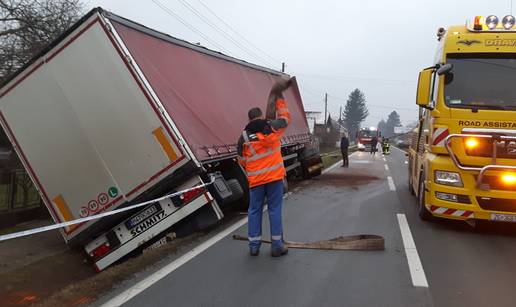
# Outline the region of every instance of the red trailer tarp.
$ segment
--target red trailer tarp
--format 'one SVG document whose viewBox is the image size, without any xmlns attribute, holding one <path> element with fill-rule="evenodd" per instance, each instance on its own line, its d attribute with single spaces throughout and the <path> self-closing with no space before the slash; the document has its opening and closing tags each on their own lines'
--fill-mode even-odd
<svg viewBox="0 0 516 307">
<path fill-rule="evenodd" d="M 141 31 L 127 24 L 112 21 L 116 30 L 143 73 L 197 158 L 202 161 L 212 159 L 235 151 L 234 145 L 247 121 L 247 111 L 252 107 L 259 106 L 265 111 L 267 97 L 272 86 L 279 77 L 279 73 L 258 69 L 223 57 L 199 51 L 199 47 L 189 48 L 186 44 L 180 45 L 154 35 L 149 30 Z M 285 97 L 288 103 L 293 119 L 285 134 L 284 143 L 292 143 L 298 141 L 307 141 L 309 131 L 298 87 L 296 83 L 286 93 Z"/>
</svg>

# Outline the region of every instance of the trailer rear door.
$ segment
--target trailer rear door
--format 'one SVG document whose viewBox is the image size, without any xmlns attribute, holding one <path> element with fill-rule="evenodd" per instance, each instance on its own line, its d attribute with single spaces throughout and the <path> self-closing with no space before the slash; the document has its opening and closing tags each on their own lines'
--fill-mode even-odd
<svg viewBox="0 0 516 307">
<path fill-rule="evenodd" d="M 26 69 L 0 91 L 0 117 L 2 125 L 15 145 L 20 156 L 56 221 L 70 220 L 115 208 L 126 200 L 134 199 L 140 193 L 174 171 L 188 160 L 182 148 L 177 142 L 178 137 L 167 124 L 109 31 L 99 14 L 94 13 L 56 46 Z M 91 224 L 86 224 L 64 230 L 65 239 L 69 239 Z"/>
</svg>

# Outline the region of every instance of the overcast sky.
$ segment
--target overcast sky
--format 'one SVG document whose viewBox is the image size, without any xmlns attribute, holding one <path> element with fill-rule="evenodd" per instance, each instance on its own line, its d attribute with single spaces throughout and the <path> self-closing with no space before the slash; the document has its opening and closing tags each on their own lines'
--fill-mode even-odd
<svg viewBox="0 0 516 307">
<path fill-rule="evenodd" d="M 361 89 L 365 94 L 370 112 L 365 124 L 375 126 L 381 118 L 385 118 L 393 110 L 397 110 L 403 123 L 415 121 L 417 114 L 415 103 L 415 89 L 419 70 L 432 64 L 437 43 L 436 32 L 438 27 L 465 23 L 466 19 L 479 15 L 486 16 L 492 14 L 502 17 L 511 12 L 511 0 L 456 1 L 448 0 L 396 0 L 392 1 L 372 0 L 349 1 L 337 0 L 263 0 L 257 1 L 231 0 L 85 0 L 87 9 L 100 6 L 117 14 L 179 38 L 217 50 L 254 63 L 277 69 L 281 69 L 281 62 L 285 62 L 287 73 L 297 76 L 306 111 L 324 111 L 323 95 L 326 91 L 329 95 L 328 107 L 332 117 L 338 117 L 340 106 L 344 105 L 349 93 L 355 88 Z M 161 9 L 155 2 L 161 3 Z"/>
</svg>

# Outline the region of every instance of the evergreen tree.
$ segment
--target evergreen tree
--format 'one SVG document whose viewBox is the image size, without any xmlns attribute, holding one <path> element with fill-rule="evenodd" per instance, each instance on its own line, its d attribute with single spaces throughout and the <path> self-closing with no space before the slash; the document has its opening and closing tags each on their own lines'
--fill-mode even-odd
<svg viewBox="0 0 516 307">
<path fill-rule="evenodd" d="M 343 114 L 344 125 L 348 131 L 351 140 L 355 140 L 357 131 L 359 130 L 361 124 L 366 118 L 369 114 L 366 104 L 365 94 L 358 89 L 354 89 L 350 94 L 347 101 Z"/>
<path fill-rule="evenodd" d="M 400 127 L 401 125 L 400 117 L 398 113 L 396 111 L 392 111 L 389 115 L 387 120 L 386 123 L 386 135 L 387 137 L 391 137 L 394 135 L 394 131 L 395 127 Z"/>
<path fill-rule="evenodd" d="M 378 124 L 377 129 L 378 127 L 378 130 L 382 133 L 380 134 L 385 135 L 387 127 L 386 121 L 383 118 Z"/>
</svg>

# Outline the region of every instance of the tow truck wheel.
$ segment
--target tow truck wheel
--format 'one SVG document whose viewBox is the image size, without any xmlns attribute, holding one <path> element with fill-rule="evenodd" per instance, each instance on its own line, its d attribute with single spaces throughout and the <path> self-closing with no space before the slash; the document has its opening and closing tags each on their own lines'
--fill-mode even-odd
<svg viewBox="0 0 516 307">
<path fill-rule="evenodd" d="M 415 194 L 412 183 L 412 178 L 410 169 L 409 167 L 408 180 L 407 178 L 408 188 L 409 190 L 412 195 L 416 195 Z"/>
<path fill-rule="evenodd" d="M 425 221 L 427 221 L 431 220 L 433 216 L 431 214 L 427 209 L 425 205 L 425 189 L 424 182 L 423 177 L 424 179 L 423 173 L 420 177 L 419 187 L 418 200 L 418 214 L 421 219 Z"/>
</svg>

